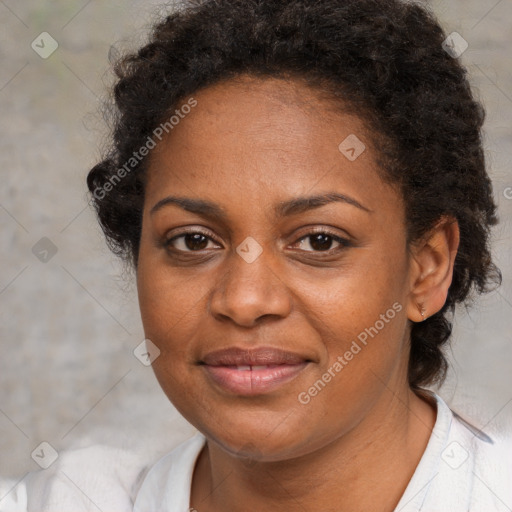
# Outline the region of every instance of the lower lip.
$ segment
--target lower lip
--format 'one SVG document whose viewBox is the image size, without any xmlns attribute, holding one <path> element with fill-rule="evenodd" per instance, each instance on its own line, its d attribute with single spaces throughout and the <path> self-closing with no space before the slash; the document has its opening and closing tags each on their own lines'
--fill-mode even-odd
<svg viewBox="0 0 512 512">
<path fill-rule="evenodd" d="M 292 365 L 277 365 L 263 369 L 251 370 L 238 370 L 234 367 L 230 366 L 216 366 L 204 365 L 202 366 L 215 383 L 225 390 L 240 395 L 257 395 L 271 392 L 294 379 L 309 363 L 304 361 L 304 363 Z"/>
</svg>

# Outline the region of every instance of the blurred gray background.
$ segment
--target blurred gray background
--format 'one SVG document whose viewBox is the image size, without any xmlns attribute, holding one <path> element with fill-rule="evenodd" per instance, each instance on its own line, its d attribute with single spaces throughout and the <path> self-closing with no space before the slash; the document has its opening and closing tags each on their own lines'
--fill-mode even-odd
<svg viewBox="0 0 512 512">
<path fill-rule="evenodd" d="M 1 250 L 0 281 L 0 475 L 14 477 L 38 468 L 30 454 L 44 440 L 57 449 L 103 442 L 119 446 L 145 446 L 148 453 L 161 454 L 195 431 L 174 409 L 160 389 L 151 370 L 134 357 L 133 351 L 144 339 L 133 279 L 107 250 L 99 228 L 87 201 L 85 175 L 99 157 L 99 147 L 106 130 L 98 110 L 111 78 L 107 57 L 112 43 L 122 49 L 135 48 L 145 40 L 148 27 L 165 6 L 158 1 L 82 0 L 24 1 L 0 0 L 0 177 L 0 228 Z M 484 141 L 502 222 L 494 233 L 495 258 L 503 273 L 503 287 L 480 299 L 471 310 L 458 312 L 450 357 L 451 367 L 449 378 L 439 393 L 456 409 L 489 431 L 512 423 L 512 174 L 510 168 L 512 161 L 512 0 L 448 0 L 430 2 L 448 33 L 457 31 L 470 45 L 462 57 L 478 96 L 484 101 L 488 114 Z"/>
</svg>

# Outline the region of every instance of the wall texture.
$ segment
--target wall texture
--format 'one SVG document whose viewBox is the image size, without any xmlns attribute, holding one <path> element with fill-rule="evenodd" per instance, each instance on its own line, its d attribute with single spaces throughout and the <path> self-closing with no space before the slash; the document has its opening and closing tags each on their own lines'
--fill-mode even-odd
<svg viewBox="0 0 512 512">
<path fill-rule="evenodd" d="M 86 198 L 85 173 L 97 160 L 104 127 L 97 110 L 110 79 L 107 56 L 113 42 L 120 48 L 135 47 L 144 40 L 147 27 L 162 8 L 161 2 L 136 0 L 24 2 L 5 0 L 0 1 L 0 179 L 0 229 L 1 251 L 0 280 L 0 476 L 18 476 L 38 467 L 30 454 L 44 440 L 59 451 L 66 447 L 101 442 L 122 446 L 144 442 L 150 452 L 162 453 L 192 433 L 192 427 L 178 415 L 161 391 L 151 371 L 135 358 L 132 351 L 144 339 L 133 281 L 107 249 Z M 450 375 L 440 394 L 455 408 L 490 429 L 512 421 L 512 171 L 512 68 L 510 60 L 512 0 L 448 0 L 431 3 L 449 33 L 457 31 L 470 45 L 461 58 L 467 66 L 477 92 L 486 104 L 488 113 L 485 145 L 502 222 L 495 232 L 495 256 L 504 276 L 503 287 L 480 300 L 472 310 L 458 312 L 450 359 L 452 364 Z"/>
</svg>

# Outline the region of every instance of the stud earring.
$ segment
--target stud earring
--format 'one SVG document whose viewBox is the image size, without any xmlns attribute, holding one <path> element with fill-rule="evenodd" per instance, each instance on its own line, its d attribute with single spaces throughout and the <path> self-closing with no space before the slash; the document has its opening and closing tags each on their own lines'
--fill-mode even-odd
<svg viewBox="0 0 512 512">
<path fill-rule="evenodd" d="M 426 320 L 425 319 L 426 309 L 425 309 L 423 304 L 417 304 L 418 309 L 422 317 L 422 321 Z"/>
</svg>

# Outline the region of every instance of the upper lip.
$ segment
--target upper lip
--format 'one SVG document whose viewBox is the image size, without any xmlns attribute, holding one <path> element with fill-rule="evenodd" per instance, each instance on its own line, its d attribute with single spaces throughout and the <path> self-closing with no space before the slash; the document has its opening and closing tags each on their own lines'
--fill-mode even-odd
<svg viewBox="0 0 512 512">
<path fill-rule="evenodd" d="M 253 349 L 246 349 L 235 347 L 225 349 L 211 352 L 204 356 L 200 363 L 212 366 L 262 365 L 299 364 L 310 361 L 307 358 L 295 353 L 271 347 L 261 347 Z"/>
</svg>

